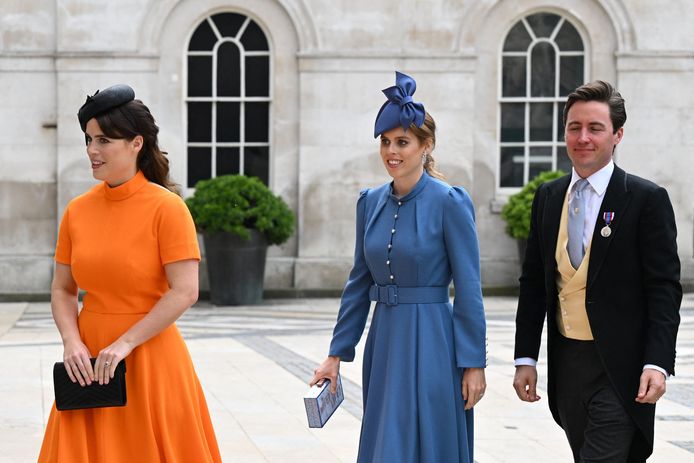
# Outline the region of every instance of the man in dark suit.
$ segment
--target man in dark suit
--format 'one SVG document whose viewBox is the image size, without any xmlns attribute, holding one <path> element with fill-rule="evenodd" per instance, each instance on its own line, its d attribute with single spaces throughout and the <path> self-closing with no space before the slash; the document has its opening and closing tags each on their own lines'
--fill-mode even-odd
<svg viewBox="0 0 694 463">
<path fill-rule="evenodd" d="M 651 182 L 627 173 L 615 165 L 612 158 L 616 145 L 621 141 L 626 114 L 622 97 L 609 83 L 597 81 L 581 86 L 568 96 L 564 112 L 566 147 L 573 166 L 572 174 L 538 187 L 533 203 L 530 234 L 520 282 L 520 294 L 516 320 L 514 389 L 522 401 L 534 402 L 540 399 L 536 392 L 537 378 L 536 366 L 545 316 L 547 317 L 548 387 L 549 404 L 553 417 L 566 433 L 576 462 L 643 462 L 653 451 L 655 402 L 665 393 L 667 376 L 674 375 L 675 348 L 682 291 L 679 281 L 680 267 L 676 244 L 676 225 L 672 207 L 666 190 Z"/>
</svg>

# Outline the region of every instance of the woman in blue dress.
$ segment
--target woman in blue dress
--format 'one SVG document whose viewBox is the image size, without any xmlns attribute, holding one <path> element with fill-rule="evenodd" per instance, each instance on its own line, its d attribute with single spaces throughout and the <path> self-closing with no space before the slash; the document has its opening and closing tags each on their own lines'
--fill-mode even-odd
<svg viewBox="0 0 694 463">
<path fill-rule="evenodd" d="M 363 417 L 358 458 L 359 463 L 473 463 L 473 407 L 482 398 L 486 385 L 484 370 L 486 363 L 486 325 L 481 293 L 478 244 L 474 219 L 474 208 L 468 193 L 462 188 L 449 186 L 435 169 L 431 152 L 435 145 L 435 122 L 422 106 L 411 99 L 417 86 L 413 78 L 396 71 L 396 85 L 383 91 L 388 99 L 380 109 L 375 124 L 375 137 L 380 137 L 380 155 L 392 182 L 376 188 L 363 190 L 357 202 L 355 255 L 354 264 L 345 287 L 328 357 L 316 370 L 311 385 L 329 380 L 333 389 L 341 361 L 353 361 L 355 348 L 363 332 L 372 300 L 376 305 L 365 347 L 363 366 Z M 455 287 L 455 302 L 450 304 L 449 289 L 451 279 Z"/>
</svg>

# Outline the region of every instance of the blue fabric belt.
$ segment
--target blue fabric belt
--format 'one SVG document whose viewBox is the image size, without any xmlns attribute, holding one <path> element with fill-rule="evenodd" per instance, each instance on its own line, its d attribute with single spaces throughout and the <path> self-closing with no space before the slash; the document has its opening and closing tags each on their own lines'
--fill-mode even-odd
<svg viewBox="0 0 694 463">
<path fill-rule="evenodd" d="M 444 303 L 449 302 L 450 298 L 449 293 L 449 288 L 444 286 L 434 287 L 406 287 L 394 285 L 378 286 L 380 285 L 371 285 L 369 292 L 369 297 L 371 301 L 381 302 L 389 306 L 393 306 L 399 304 L 413 304 Z"/>
</svg>

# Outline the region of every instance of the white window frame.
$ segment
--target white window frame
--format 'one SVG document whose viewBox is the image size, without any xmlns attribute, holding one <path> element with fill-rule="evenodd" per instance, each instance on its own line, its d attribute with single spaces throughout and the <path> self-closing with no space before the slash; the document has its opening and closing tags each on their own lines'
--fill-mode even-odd
<svg viewBox="0 0 694 463">
<path fill-rule="evenodd" d="M 273 176 L 272 162 L 273 156 L 272 130 L 273 70 L 272 48 L 269 36 L 258 21 L 246 14 L 234 11 L 225 11 L 215 13 L 205 18 L 218 40 L 211 51 L 190 51 L 190 42 L 194 33 L 203 22 L 198 23 L 188 39 L 184 62 L 184 70 L 185 80 L 183 88 L 185 92 L 184 103 L 184 139 L 186 148 L 184 177 L 185 181 L 185 196 L 189 196 L 195 191 L 194 187 L 188 185 L 188 147 L 211 147 L 211 178 L 216 177 L 216 156 L 217 148 L 239 147 L 239 174 L 244 176 L 245 158 L 245 147 L 268 147 L 268 187 L 272 186 Z M 223 97 L 217 96 L 217 71 L 218 61 L 217 52 L 222 43 L 232 42 L 239 48 L 240 56 L 240 97 Z M 189 56 L 212 56 L 212 97 L 188 97 L 188 79 L 189 75 L 188 60 Z M 245 58 L 249 56 L 267 56 L 269 61 L 268 72 L 268 97 L 246 97 L 245 80 Z M 188 102 L 212 102 L 211 131 L 211 142 L 188 142 Z M 267 142 L 245 142 L 245 103 L 268 102 L 268 131 Z M 238 142 L 217 142 L 217 104 L 221 102 L 239 102 L 240 133 Z M 246 51 L 240 39 L 251 21 L 255 22 L 263 33 L 268 44 L 268 51 Z M 232 13 L 244 16 L 245 20 L 234 37 L 223 37 L 211 17 L 221 13 Z"/>
<path fill-rule="evenodd" d="M 523 187 L 504 187 L 500 185 L 501 179 L 501 148 L 506 147 L 523 147 L 523 186 L 529 182 L 530 154 L 530 147 L 551 147 L 551 159 L 544 157 L 533 157 L 533 161 L 547 162 L 551 161 L 552 171 L 557 169 L 557 147 L 566 147 L 565 142 L 557 140 L 558 109 L 560 104 L 566 101 L 566 96 L 559 96 L 560 74 L 560 58 L 564 56 L 583 56 L 583 82 L 587 81 L 589 74 L 588 43 L 581 30 L 574 22 L 570 21 L 563 15 L 554 11 L 542 10 L 526 14 L 519 20 L 514 22 L 507 31 L 502 41 L 499 56 L 497 123 L 497 140 L 496 184 L 497 190 L 503 196 L 510 195 L 520 191 Z M 555 74 L 554 97 L 531 97 L 531 60 L 533 47 L 542 42 L 549 43 L 555 50 Z M 508 56 L 526 57 L 526 97 L 503 97 L 503 58 Z M 524 142 L 501 142 L 501 107 L 502 103 L 524 103 Z M 553 103 L 552 141 L 530 141 L 530 103 L 542 103 Z M 555 41 L 556 36 L 566 20 L 577 30 L 582 42 L 584 51 L 560 51 Z M 549 37 L 538 38 L 527 21 L 528 17 L 539 13 L 552 14 L 561 17 Z M 503 48 L 509 33 L 521 21 L 532 40 L 525 51 L 504 51 Z"/>
</svg>

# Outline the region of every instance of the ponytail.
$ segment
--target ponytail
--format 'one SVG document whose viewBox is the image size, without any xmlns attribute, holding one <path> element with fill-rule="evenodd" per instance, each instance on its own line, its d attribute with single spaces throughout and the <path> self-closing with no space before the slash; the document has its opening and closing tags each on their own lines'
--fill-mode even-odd
<svg viewBox="0 0 694 463">
<path fill-rule="evenodd" d="M 436 169 L 436 161 L 431 153 L 426 153 L 424 163 L 424 168 L 429 175 L 433 177 L 441 180 L 445 180 L 447 178 L 443 174 Z"/>
<path fill-rule="evenodd" d="M 431 144 L 431 150 L 434 149 L 436 142 L 436 125 L 434 120 L 428 112 L 425 112 L 424 122 L 421 127 L 417 127 L 415 124 L 411 124 L 409 128 L 418 139 L 420 144 L 424 145 L 429 141 Z M 445 176 L 440 172 L 436 170 L 436 161 L 431 153 L 426 153 L 425 158 L 423 162 L 424 168 L 429 175 L 441 180 L 445 180 Z"/>
<path fill-rule="evenodd" d="M 148 180 L 161 186 L 175 193 L 180 196 L 180 191 L 179 186 L 172 181 L 169 176 L 169 160 L 166 156 L 167 153 L 162 151 L 156 146 L 148 148 L 146 142 L 138 155 L 137 164 L 137 168 L 142 171 L 144 175 Z"/>
</svg>

